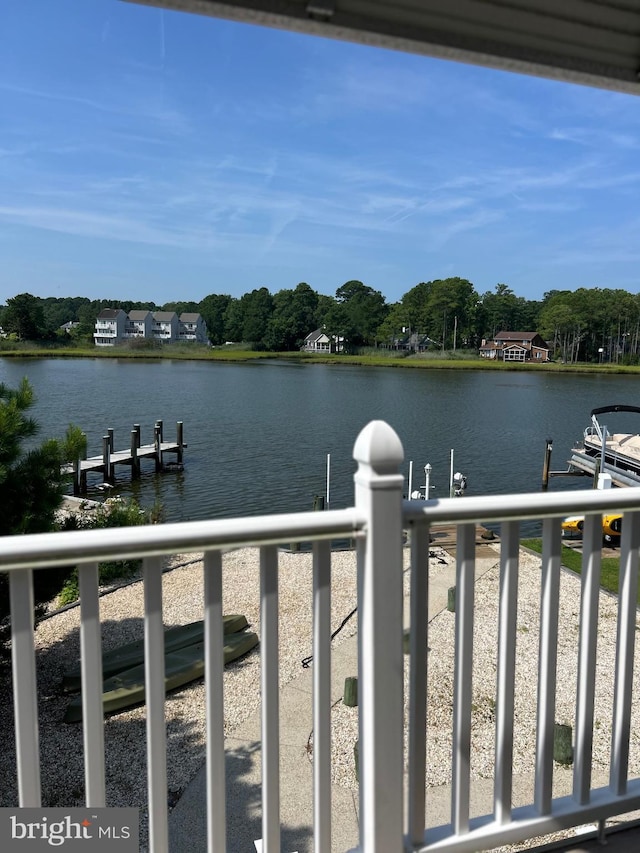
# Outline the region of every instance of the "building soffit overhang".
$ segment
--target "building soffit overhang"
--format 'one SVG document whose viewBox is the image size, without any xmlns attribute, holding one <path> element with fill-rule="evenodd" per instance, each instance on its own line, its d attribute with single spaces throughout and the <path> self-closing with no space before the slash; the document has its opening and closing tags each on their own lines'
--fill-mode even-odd
<svg viewBox="0 0 640 853">
<path fill-rule="evenodd" d="M 636 94 L 640 94 L 640 0 L 524 0 L 403 0 L 399 2 L 382 2 L 378 0 L 237 0 L 231 3 L 212 0 L 128 0 L 146 5 L 218 17 L 465 62 Z"/>
</svg>

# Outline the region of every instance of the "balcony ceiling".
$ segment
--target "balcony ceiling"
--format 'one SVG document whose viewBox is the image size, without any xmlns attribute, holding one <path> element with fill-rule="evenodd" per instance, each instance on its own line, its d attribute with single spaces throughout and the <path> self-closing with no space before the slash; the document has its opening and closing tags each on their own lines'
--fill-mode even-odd
<svg viewBox="0 0 640 853">
<path fill-rule="evenodd" d="M 378 0 L 234 0 L 228 3 L 211 0 L 133 0 L 149 5 L 219 17 L 466 62 L 632 93 L 640 94 L 640 0 L 400 0 L 393 2 Z"/>
</svg>

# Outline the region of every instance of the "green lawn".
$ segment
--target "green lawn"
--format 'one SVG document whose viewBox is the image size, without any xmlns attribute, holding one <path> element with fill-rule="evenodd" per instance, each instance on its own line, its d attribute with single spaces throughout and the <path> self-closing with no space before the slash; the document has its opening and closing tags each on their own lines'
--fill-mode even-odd
<svg viewBox="0 0 640 853">
<path fill-rule="evenodd" d="M 620 557 L 603 557 L 601 564 L 601 587 L 610 592 L 618 594 Z M 581 574 L 582 562 L 582 553 L 563 545 L 561 559 L 563 566 L 578 574 Z M 540 554 L 542 550 L 542 539 L 525 539 L 520 541 L 521 546 Z M 638 602 L 640 605 L 640 588 L 638 594 Z"/>
</svg>

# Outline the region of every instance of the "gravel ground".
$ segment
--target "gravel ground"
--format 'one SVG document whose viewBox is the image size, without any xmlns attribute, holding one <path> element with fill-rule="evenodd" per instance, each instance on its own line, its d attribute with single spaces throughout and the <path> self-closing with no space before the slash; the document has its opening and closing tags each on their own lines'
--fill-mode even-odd
<svg viewBox="0 0 640 853">
<path fill-rule="evenodd" d="M 84 789 L 81 725 L 62 723 L 69 698 L 60 691 L 61 675 L 79 656 L 79 607 L 73 607 L 43 620 L 36 627 L 43 805 L 83 805 Z M 105 718 L 107 806 L 138 806 L 141 810 L 142 843 L 146 838 L 145 796 L 146 792 L 145 707 L 141 706 Z M 282 552 L 279 556 L 280 574 L 280 677 L 282 686 L 302 671 L 301 660 L 311 653 L 312 589 L 311 554 Z M 201 680 L 171 694 L 166 702 L 169 802 L 175 802 L 205 760 L 204 686 Z M 163 613 L 166 628 L 203 617 L 203 577 L 201 555 L 176 555 L 171 564 L 177 567 L 163 575 Z M 252 630 L 260 634 L 259 601 L 259 557 L 256 549 L 243 549 L 223 555 L 224 613 L 244 613 Z M 111 592 L 100 599 L 104 651 L 143 636 L 143 585 L 139 581 Z M 225 734 L 229 734 L 258 707 L 260 696 L 259 647 L 241 660 L 225 667 Z M 0 807 L 17 803 L 13 714 L 10 684 L 3 683 L 0 690 Z M 356 604 L 355 560 L 352 552 L 334 552 L 332 562 L 332 627 L 337 627 Z M 357 631 L 357 620 L 353 618 L 333 642 L 337 644 Z"/>
<path fill-rule="evenodd" d="M 82 726 L 62 722 L 68 699 L 59 689 L 63 672 L 79 655 L 79 608 L 71 608 L 45 619 L 37 625 L 38 672 L 43 805 L 83 805 Z M 478 580 L 475 597 L 472 754 L 471 775 L 473 780 L 490 779 L 493 774 L 498 582 L 499 576 L 497 565 Z M 540 558 L 522 552 L 518 597 L 514 775 L 534 773 L 540 574 Z M 429 625 L 428 786 L 434 787 L 450 784 L 453 677 L 454 615 L 444 609 Z M 138 806 L 141 810 L 143 849 L 146 830 L 145 801 L 146 790 L 145 709 L 141 706 L 106 718 L 105 730 L 108 806 Z M 280 678 L 283 685 L 301 673 L 301 660 L 311 652 L 311 554 L 280 552 Z M 166 704 L 169 802 L 175 802 L 205 759 L 204 687 L 200 681 L 170 695 Z M 594 744 L 594 772 L 607 772 L 610 739 L 617 602 L 613 596 L 601 593 L 598 638 L 598 662 Z M 561 576 L 558 657 L 557 721 L 574 725 L 579 607 L 579 580 L 565 571 Z M 203 618 L 202 555 L 177 555 L 163 578 L 165 626 L 172 626 Z M 224 613 L 245 613 L 252 629 L 260 635 L 258 551 L 243 549 L 225 554 L 223 562 Z M 143 636 L 143 585 L 137 581 L 100 598 L 104 650 Z M 259 706 L 260 686 L 259 649 L 225 669 L 225 734 L 230 735 Z M 333 784 L 356 789 L 352 747 L 357 737 L 357 711 L 337 702 L 333 711 Z M 17 803 L 14 738 L 10 689 L 5 683 L 0 690 L 0 807 Z M 354 552 L 335 552 L 332 561 L 332 628 L 337 627 L 356 604 L 356 580 Z M 630 775 L 640 775 L 640 732 L 637 705 L 633 703 Z M 430 562 L 430 575 L 446 570 L 453 558 L 438 548 Z M 358 622 L 354 616 L 334 640 L 334 645 L 355 634 Z M 640 684 L 640 654 L 636 653 L 636 685 Z M 557 767 L 558 779 L 571 772 Z M 408 588 L 408 574 L 405 570 L 405 592 Z"/>
<path fill-rule="evenodd" d="M 494 777 L 495 706 L 497 658 L 499 568 L 497 564 L 477 580 L 475 594 L 471 761 L 472 815 L 486 813 L 486 807 L 477 812 L 472 809 L 474 784 Z M 521 551 L 518 594 L 513 773 L 527 780 L 532 800 L 535 756 L 540 600 L 540 557 Z M 452 719 L 455 615 L 444 609 L 430 622 L 428 637 L 427 765 L 426 784 L 431 789 L 451 784 Z M 594 738 L 593 745 L 593 776 L 598 786 L 608 782 L 616 639 L 617 597 L 601 591 L 599 606 Z M 575 574 L 563 570 L 560 580 L 556 721 L 575 727 L 580 597 L 580 580 Z M 357 786 L 353 758 L 353 744 L 357 738 L 358 708 L 348 708 L 340 701 L 333 709 L 334 760 L 332 766 L 334 784 L 355 790 Z M 638 690 L 640 685 L 640 642 L 637 632 L 629 762 L 629 777 L 640 776 L 640 739 Z M 554 793 L 561 796 L 571 792 L 572 768 L 555 763 L 554 768 Z M 520 844 L 497 849 L 494 853 L 527 849 L 542 842 L 539 838 Z M 562 839 L 574 833 L 570 830 L 545 837 L 546 842 Z M 405 700 L 409 690 L 407 657 L 405 671 Z M 637 617 L 636 632 L 640 623 Z"/>
</svg>

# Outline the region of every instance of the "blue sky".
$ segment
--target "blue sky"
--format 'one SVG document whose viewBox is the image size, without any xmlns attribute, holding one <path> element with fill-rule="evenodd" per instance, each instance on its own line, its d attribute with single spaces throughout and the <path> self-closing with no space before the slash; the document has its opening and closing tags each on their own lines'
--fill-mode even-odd
<svg viewBox="0 0 640 853">
<path fill-rule="evenodd" d="M 354 277 L 381 291 L 391 303 L 420 281 L 459 275 L 472 281 L 481 294 L 503 281 L 520 296 L 537 300 L 549 289 L 608 286 L 640 291 L 640 102 L 638 98 L 491 70 L 108 0 L 33 0 L 0 5 L 0 302 L 17 293 L 151 301 L 196 300 L 212 293 L 240 294 L 265 285 L 272 292 L 306 281 L 319 292 L 329 294 Z"/>
</svg>

